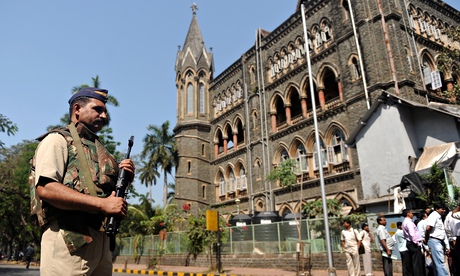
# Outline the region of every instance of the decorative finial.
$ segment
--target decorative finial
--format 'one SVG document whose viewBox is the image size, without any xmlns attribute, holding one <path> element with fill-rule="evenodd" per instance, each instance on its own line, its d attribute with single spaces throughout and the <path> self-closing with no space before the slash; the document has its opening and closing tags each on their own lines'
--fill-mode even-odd
<svg viewBox="0 0 460 276">
<path fill-rule="evenodd" d="M 191 6 L 193 14 L 194 15 L 196 15 L 196 10 L 197 12 L 198 8 L 196 4 L 197 3 L 193 3 L 193 5 Z"/>
</svg>

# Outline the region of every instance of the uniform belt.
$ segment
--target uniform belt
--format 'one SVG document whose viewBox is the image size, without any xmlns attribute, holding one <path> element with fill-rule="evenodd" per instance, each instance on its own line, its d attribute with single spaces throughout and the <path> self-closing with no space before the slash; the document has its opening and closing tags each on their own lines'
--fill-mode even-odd
<svg viewBox="0 0 460 276">
<path fill-rule="evenodd" d="M 444 242 L 444 240 L 442 239 L 430 236 L 430 238 L 435 239 L 439 241 Z"/>
</svg>

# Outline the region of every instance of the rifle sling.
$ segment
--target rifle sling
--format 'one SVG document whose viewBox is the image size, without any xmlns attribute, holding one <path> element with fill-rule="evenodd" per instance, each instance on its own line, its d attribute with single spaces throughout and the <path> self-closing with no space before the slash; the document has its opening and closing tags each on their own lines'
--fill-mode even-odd
<svg viewBox="0 0 460 276">
<path fill-rule="evenodd" d="M 74 145 L 76 146 L 77 152 L 77 157 L 81 167 L 79 171 L 80 179 L 80 184 L 83 189 L 88 191 L 91 196 L 97 196 L 94 186 L 95 185 L 92 179 L 90 172 L 89 166 L 84 153 L 81 140 L 79 135 L 74 124 L 70 123 L 68 126 L 71 135 L 74 141 Z"/>
</svg>

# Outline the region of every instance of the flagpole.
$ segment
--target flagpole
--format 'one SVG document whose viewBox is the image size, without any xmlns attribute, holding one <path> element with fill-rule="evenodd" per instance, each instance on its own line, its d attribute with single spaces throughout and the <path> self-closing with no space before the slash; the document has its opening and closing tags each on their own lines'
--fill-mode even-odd
<svg viewBox="0 0 460 276">
<path fill-rule="evenodd" d="M 330 276 L 335 276 L 336 274 L 335 268 L 333 267 L 333 263 L 331 246 L 331 242 L 329 228 L 327 205 L 325 192 L 324 173 L 323 175 L 322 160 L 320 142 L 317 119 L 316 108 L 316 104 L 314 95 L 313 82 L 311 67 L 310 54 L 309 55 L 308 35 L 306 26 L 305 11 L 305 7 L 302 3 L 301 8 L 303 27 L 305 39 L 305 48 L 308 70 L 308 74 L 311 100 L 312 104 L 314 124 L 315 134 L 316 147 L 319 167 L 318 169 L 319 173 L 321 190 L 323 207 L 324 220 L 327 252 L 329 266 L 328 271 Z"/>
</svg>

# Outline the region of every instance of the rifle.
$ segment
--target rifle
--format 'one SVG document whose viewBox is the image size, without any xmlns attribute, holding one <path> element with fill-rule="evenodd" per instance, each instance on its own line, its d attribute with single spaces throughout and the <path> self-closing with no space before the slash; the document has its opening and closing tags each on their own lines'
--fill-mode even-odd
<svg viewBox="0 0 460 276">
<path fill-rule="evenodd" d="M 110 251 L 114 251 L 116 245 L 116 241 L 115 239 L 116 235 L 119 231 L 120 221 L 121 223 L 121 217 L 110 216 L 105 228 L 106 232 L 110 239 Z M 127 172 L 122 168 L 119 174 L 116 186 L 116 197 L 122 197 L 126 199 L 128 194 L 130 185 L 128 172 Z M 132 146 L 134 142 L 134 136 L 131 136 L 128 142 L 128 149 L 127 154 L 125 159 L 129 159 Z"/>
</svg>

